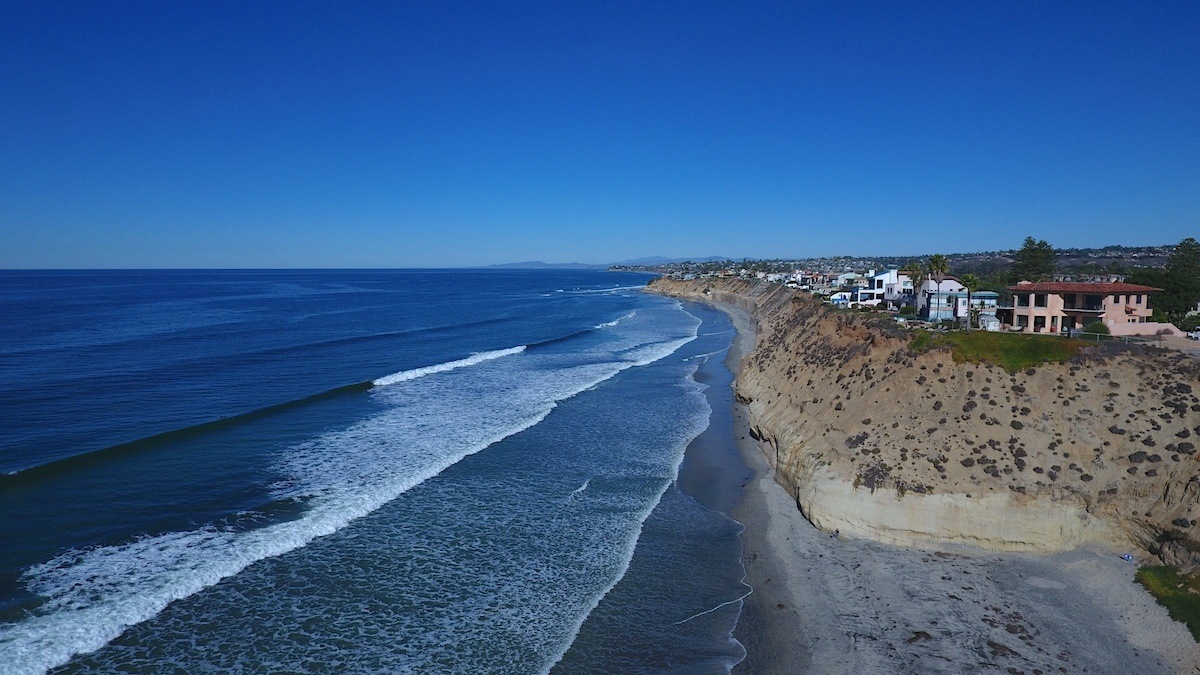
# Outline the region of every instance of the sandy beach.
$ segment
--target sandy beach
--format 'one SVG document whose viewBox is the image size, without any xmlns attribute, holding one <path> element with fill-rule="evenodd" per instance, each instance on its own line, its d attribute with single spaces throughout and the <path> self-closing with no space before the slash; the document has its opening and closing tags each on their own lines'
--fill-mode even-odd
<svg viewBox="0 0 1200 675">
<path fill-rule="evenodd" d="M 754 474 L 734 515 L 744 526 L 746 580 L 754 589 L 746 602 L 735 636 L 747 647 L 747 657 L 735 673 L 951 673 L 974 672 L 1025 673 L 1200 673 L 1200 649 L 1182 624 L 1175 622 L 1133 579 L 1137 566 L 1120 558 L 1121 551 L 1094 548 L 1054 554 L 1002 554 L 964 547 L 934 549 L 904 548 L 820 532 L 809 523 L 775 477 L 758 444 L 749 434 L 748 409 L 735 402 L 734 433 L 744 460 Z M 754 319 L 735 306 L 716 305 L 731 316 L 739 332 L 727 358 L 732 372 L 754 345 Z"/>
</svg>

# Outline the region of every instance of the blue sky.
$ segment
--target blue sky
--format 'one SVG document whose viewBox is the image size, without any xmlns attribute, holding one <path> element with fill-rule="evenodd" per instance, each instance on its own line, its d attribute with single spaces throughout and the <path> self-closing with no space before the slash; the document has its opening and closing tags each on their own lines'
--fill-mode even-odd
<svg viewBox="0 0 1200 675">
<path fill-rule="evenodd" d="M 1200 2 L 805 3 L 613 2 L 473 3 L 12 2 L 0 3 L 0 267 L 401 267 L 474 265 L 525 260 L 604 262 L 649 255 L 758 257 L 945 252 L 1014 248 L 1029 234 L 1061 247 L 1173 243 L 1200 230 Z"/>
</svg>

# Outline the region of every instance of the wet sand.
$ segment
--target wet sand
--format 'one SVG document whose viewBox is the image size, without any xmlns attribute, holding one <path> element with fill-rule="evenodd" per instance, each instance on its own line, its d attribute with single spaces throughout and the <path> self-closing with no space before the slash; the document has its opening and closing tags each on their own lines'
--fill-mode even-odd
<svg viewBox="0 0 1200 675">
<path fill-rule="evenodd" d="M 1200 651 L 1183 624 L 1174 622 L 1133 579 L 1137 566 L 1119 559 L 1120 551 L 1093 549 L 1046 555 L 998 553 L 969 548 L 917 549 L 831 536 L 812 527 L 775 477 L 757 442 L 749 436 L 748 409 L 734 402 L 733 432 L 743 460 L 754 473 L 733 516 L 746 526 L 744 560 L 752 593 L 746 600 L 735 634 L 748 651 L 735 673 L 1108 673 L 1200 673 Z M 735 373 L 741 358 L 753 348 L 754 328 L 751 317 L 736 307 L 718 306 L 732 318 L 739 331 L 726 362 Z"/>
</svg>

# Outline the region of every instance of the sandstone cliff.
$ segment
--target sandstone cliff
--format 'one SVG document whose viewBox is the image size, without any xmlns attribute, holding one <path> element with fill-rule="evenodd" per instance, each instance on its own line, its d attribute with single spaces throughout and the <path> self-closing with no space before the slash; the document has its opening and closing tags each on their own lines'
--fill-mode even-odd
<svg viewBox="0 0 1200 675">
<path fill-rule="evenodd" d="M 757 347 L 743 362 L 737 381 L 737 396 L 751 408 L 753 432 L 776 469 L 776 476 L 814 525 L 894 543 L 961 542 L 998 550 L 1064 550 L 1089 541 L 1140 546 L 1171 564 L 1191 566 L 1200 561 L 1200 515 L 1200 360 L 1171 351 L 1106 344 L 1087 348 L 1069 362 L 1047 364 L 1013 374 L 995 365 L 956 363 L 948 348 L 919 352 L 910 349 L 911 334 L 887 319 L 833 310 L 782 286 L 727 279 L 682 282 L 660 278 L 649 285 L 653 292 L 737 306 L 758 321 Z"/>
</svg>

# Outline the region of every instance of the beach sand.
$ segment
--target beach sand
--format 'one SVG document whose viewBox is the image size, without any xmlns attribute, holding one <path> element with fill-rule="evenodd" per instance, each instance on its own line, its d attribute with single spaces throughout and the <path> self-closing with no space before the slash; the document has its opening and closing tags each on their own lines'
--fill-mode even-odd
<svg viewBox="0 0 1200 675">
<path fill-rule="evenodd" d="M 780 484 L 749 430 L 748 409 L 734 403 L 734 437 L 753 476 L 733 516 L 744 524 L 744 560 L 752 593 L 747 599 L 735 634 L 748 651 L 735 673 L 1109 673 L 1200 673 L 1200 649 L 1182 624 L 1173 620 L 1133 579 L 1137 565 L 1121 560 L 1119 550 L 1088 549 L 1056 554 L 1003 554 L 968 548 L 917 549 L 831 536 L 812 527 Z M 754 319 L 737 307 L 717 305 L 731 317 L 739 331 L 727 359 L 732 372 L 754 343 Z"/>
</svg>

